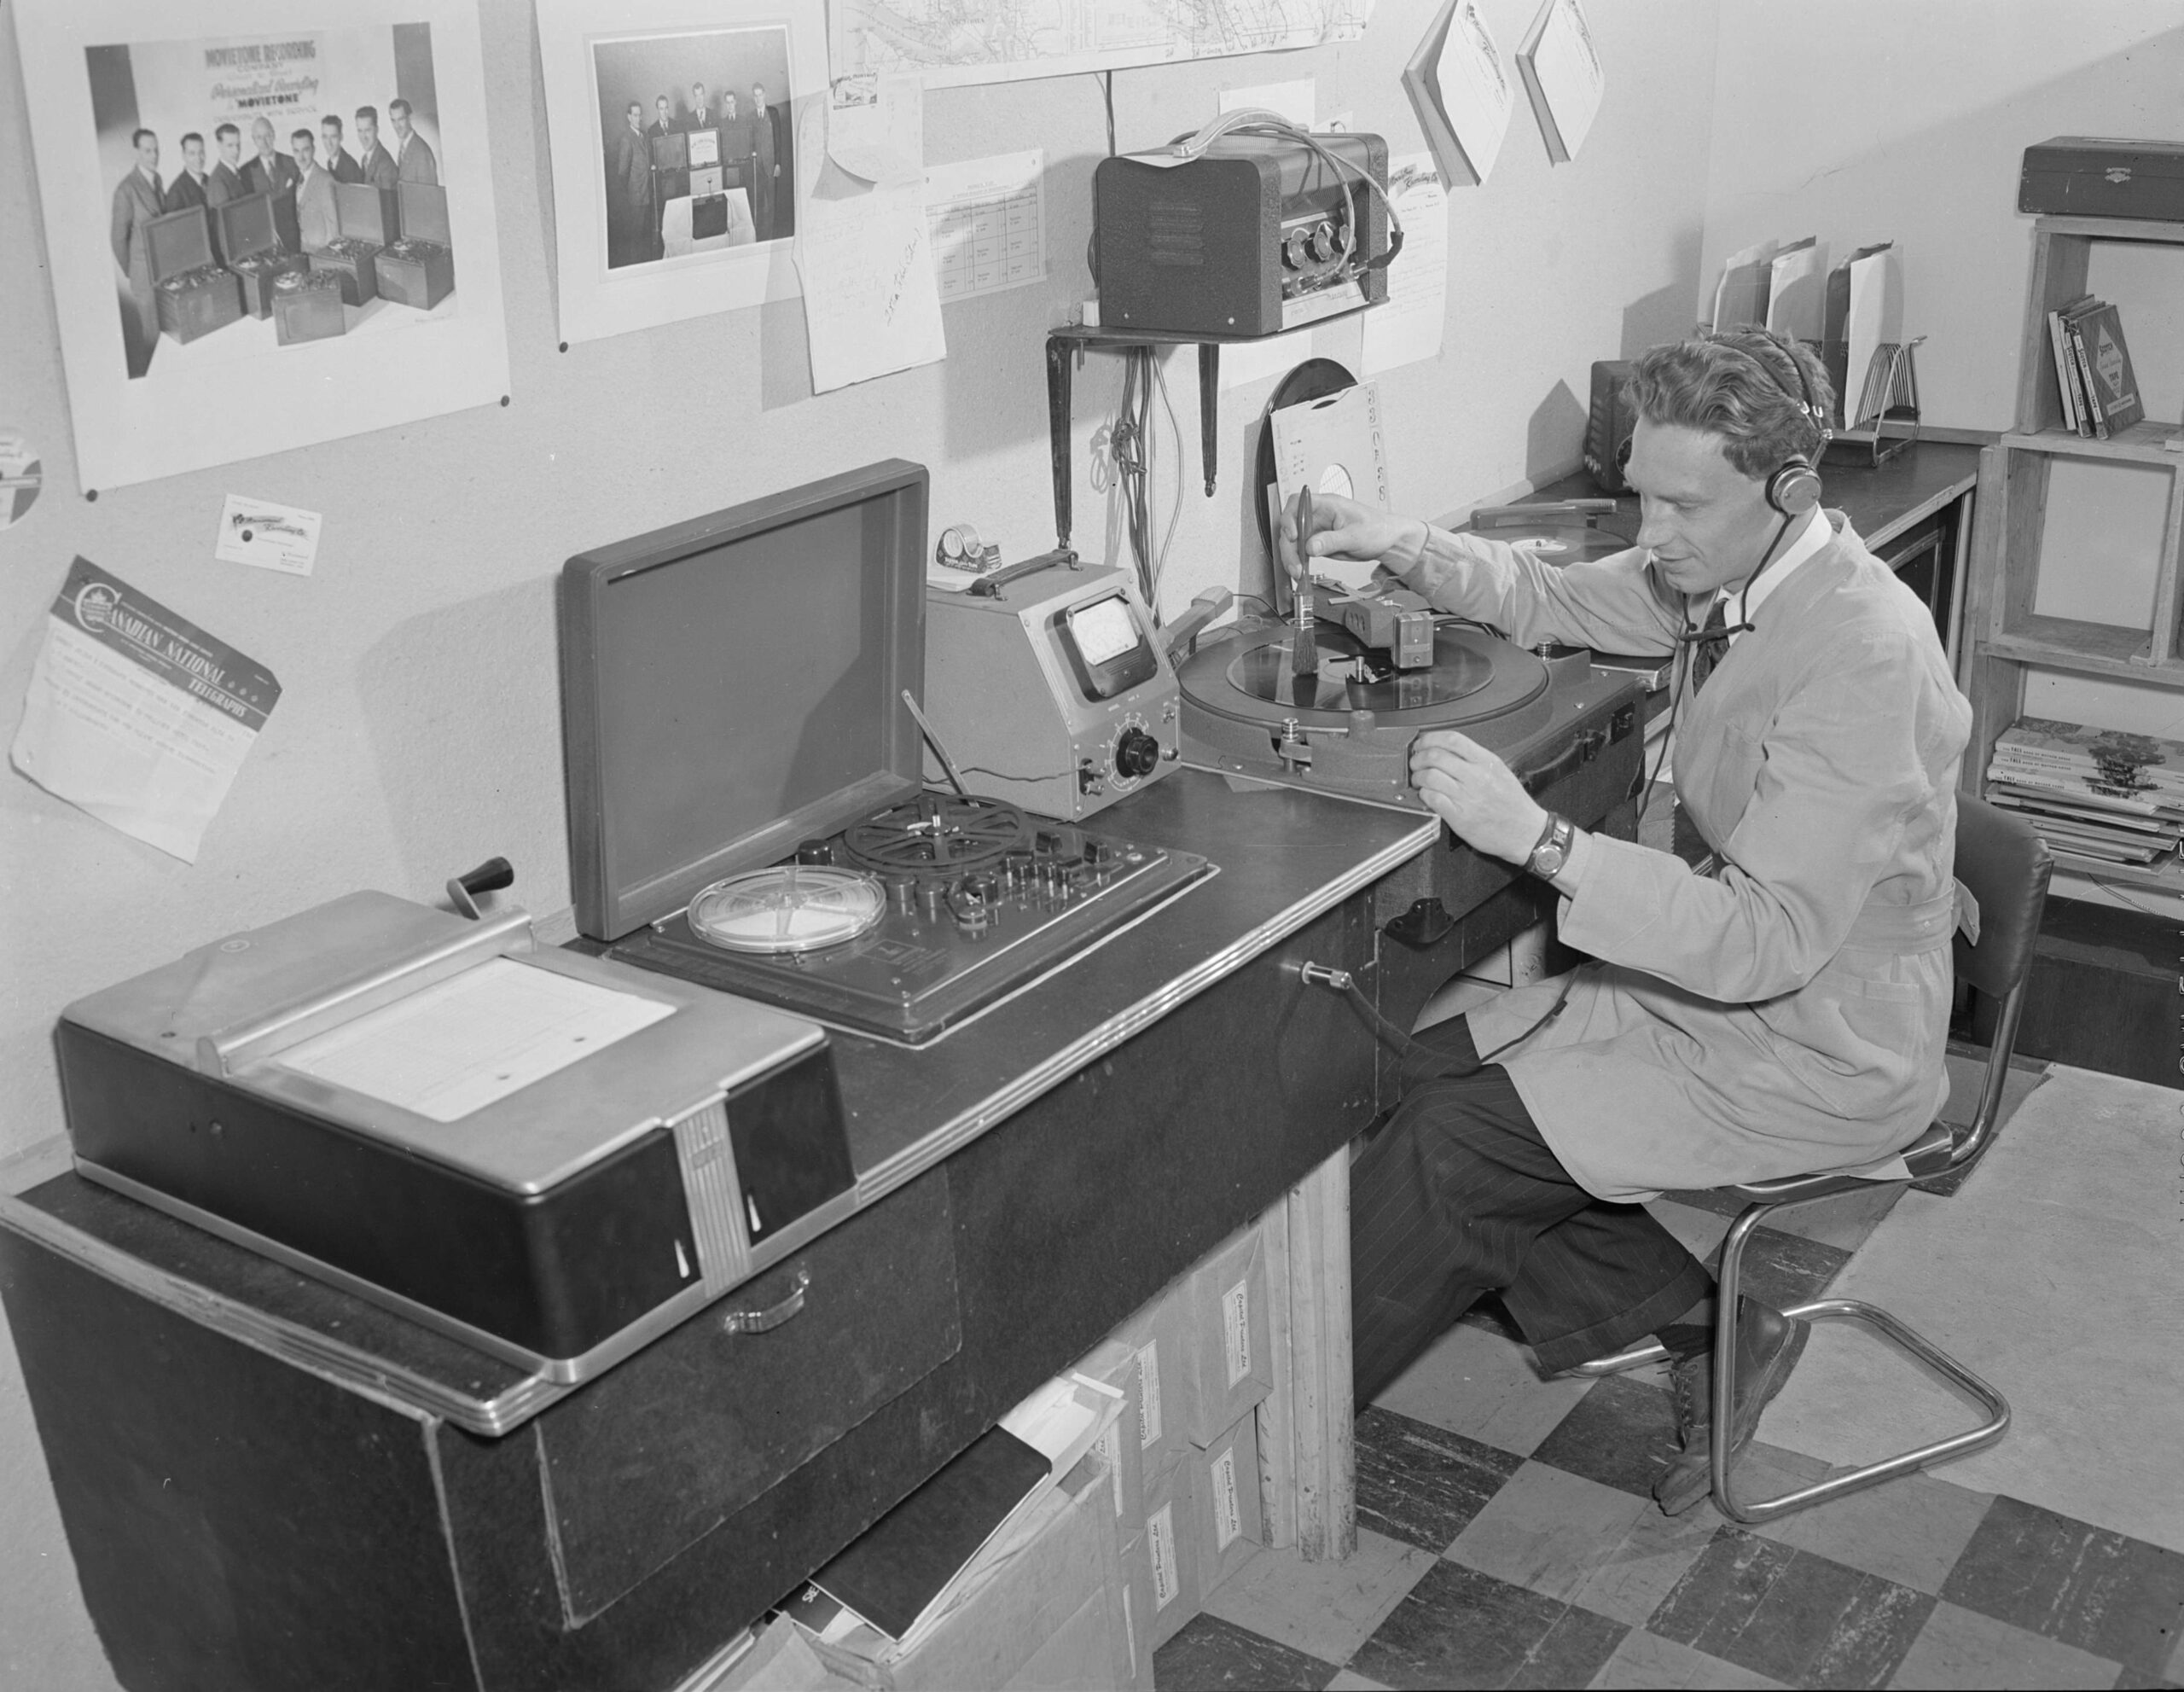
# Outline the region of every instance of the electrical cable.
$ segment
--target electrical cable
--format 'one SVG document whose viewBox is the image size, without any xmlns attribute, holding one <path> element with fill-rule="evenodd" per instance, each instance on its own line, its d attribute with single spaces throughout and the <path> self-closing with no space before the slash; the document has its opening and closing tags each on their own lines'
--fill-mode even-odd
<svg viewBox="0 0 2184 1692">
<path fill-rule="evenodd" d="M 1108 157 L 1117 156 L 1116 125 L 1113 104 L 1112 70 L 1101 73 L 1106 120 Z"/>
<path fill-rule="evenodd" d="M 1502 1055 L 1548 1026 L 1563 1013 L 1581 973 L 1603 967 L 1595 960 L 1588 960 L 1568 972 L 1554 1001 L 1545 1013 L 1521 1032 L 1479 1055 L 1469 1067 L 1443 1067 L 1426 1079 L 1460 1079 L 1472 1076 Z M 1421 1047 L 1412 1032 L 1403 1030 L 1379 1010 L 1352 974 L 1345 975 L 1343 990 L 1356 1000 L 1381 1044 L 1406 1062 L 1420 1057 L 1433 1061 L 1443 1055 Z"/>
<path fill-rule="evenodd" d="M 1152 352 L 1151 366 L 1164 410 L 1166 413 L 1175 445 L 1175 472 L 1176 491 L 1170 518 L 1153 566 L 1153 593 L 1147 607 L 1156 630 L 1164 623 L 1159 598 L 1166 561 L 1184 503 L 1185 461 L 1182 432 L 1165 381 L 1165 369 L 1157 351 Z"/>
<path fill-rule="evenodd" d="M 1250 135 L 1299 141 L 1333 171 L 1338 181 L 1352 175 L 1380 199 L 1389 222 L 1388 249 L 1378 257 L 1354 265 L 1357 234 L 1355 218 L 1344 219 L 1338 229 L 1345 273 L 1387 267 L 1401 251 L 1405 239 L 1400 217 L 1386 189 L 1367 172 L 1338 155 L 1307 130 L 1275 112 L 1258 108 L 1243 108 L 1221 115 L 1197 131 L 1176 137 L 1166 150 L 1183 160 L 1196 159 L 1217 141 L 1228 135 Z"/>
</svg>

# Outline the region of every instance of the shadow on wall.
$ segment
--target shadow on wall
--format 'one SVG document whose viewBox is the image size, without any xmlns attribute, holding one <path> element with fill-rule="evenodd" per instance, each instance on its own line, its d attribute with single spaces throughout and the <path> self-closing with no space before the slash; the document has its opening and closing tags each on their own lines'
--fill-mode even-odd
<svg viewBox="0 0 2184 1692">
<path fill-rule="evenodd" d="M 1536 486 L 1566 474 L 1579 456 L 1589 415 L 1587 404 L 1580 402 L 1565 382 L 1559 381 L 1527 420 L 1525 474 Z"/>
<path fill-rule="evenodd" d="M 1657 344 L 1687 338 L 1697 326 L 1691 312 L 1691 294 L 1688 283 L 1680 280 L 1642 297 L 1624 308 L 1621 345 L 1616 357 L 1629 361 Z M 1680 231 L 1674 238 L 1676 274 L 1681 278 L 1697 275 L 1701 260 L 1702 230 L 1693 227 Z"/>
<path fill-rule="evenodd" d="M 357 699 L 380 776 L 389 834 L 401 855 L 406 887 L 392 890 L 433 902 L 446 880 L 503 851 L 508 840 L 561 837 L 566 830 L 553 576 L 422 613 L 395 626 L 363 654 L 357 672 Z M 566 858 L 555 863 L 517 863 L 518 882 L 510 898 L 542 916 L 558 910 L 569 898 Z M 495 631 L 490 648 L 479 636 L 483 628 Z M 493 665 L 480 661 L 488 652 L 502 657 Z"/>
</svg>

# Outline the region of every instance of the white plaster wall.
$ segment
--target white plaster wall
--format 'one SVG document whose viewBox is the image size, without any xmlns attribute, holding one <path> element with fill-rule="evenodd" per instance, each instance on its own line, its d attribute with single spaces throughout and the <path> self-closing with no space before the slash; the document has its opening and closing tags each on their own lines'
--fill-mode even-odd
<svg viewBox="0 0 2184 1692">
<path fill-rule="evenodd" d="M 1818 235 L 1838 260 L 1859 244 L 1894 238 L 1903 261 L 1907 330 L 1930 337 L 1917 354 L 1921 395 L 1931 422 L 1995 430 L 2012 425 L 2032 219 L 2015 211 L 2024 148 L 2055 135 L 2178 137 L 2184 108 L 2184 0 L 1835 0 L 1822 8 L 1783 0 L 1740 0 L 1722 9 L 1702 286 L 1708 308 L 1722 256 L 1761 238 Z"/>
<path fill-rule="evenodd" d="M 49 486 L 26 520 L 0 534 L 0 730 L 11 737 L 44 619 L 73 555 L 84 555 L 274 668 L 287 690 L 192 867 L 96 824 L 10 771 L 1 776 L 0 1155 L 44 1140 L 61 1125 L 49 1035 L 61 1005 L 209 939 L 365 886 L 434 901 L 446 876 L 497 852 L 518 865 L 517 899 L 543 914 L 568 906 L 551 593 L 561 561 L 578 550 L 893 454 L 932 468 L 935 517 L 970 516 L 1013 557 L 1052 544 L 1042 335 L 1083 292 L 1090 170 L 1106 142 L 1098 86 L 1083 77 L 934 94 L 927 103 L 927 156 L 936 162 L 1043 144 L 1049 156 L 1048 284 L 949 309 L 947 363 L 815 399 L 794 302 L 556 351 L 548 180 L 531 7 L 522 0 L 481 0 L 514 404 L 82 499 L 77 488 L 14 35 L 0 29 L 0 422 L 26 427 L 42 447 Z M 1577 166 L 1553 168 L 1522 106 L 1491 186 L 1455 195 L 1448 344 L 1443 358 L 1382 379 L 1402 502 L 1431 513 L 1575 464 L 1589 363 L 1679 332 L 1699 285 L 1718 0 L 1614 0 L 1594 9 L 1611 80 L 1607 103 Z M 83 1609 L 10 1348 L 0 1350 L 0 1685 L 65 1692 L 112 1683 Z M 1218 88 L 1316 74 L 1322 113 L 1350 111 L 1403 152 L 1420 144 L 1397 79 L 1434 8 L 1426 0 L 1382 0 L 1366 39 L 1340 49 L 1119 73 L 1114 84 L 1122 146 L 1158 142 L 1211 115 Z M 1223 397 L 1217 496 L 1199 491 L 1194 364 L 1170 361 L 1188 477 L 1167 585 L 1171 606 L 1210 584 L 1263 580 L 1245 468 L 1267 381 Z M 219 502 L 230 490 L 322 512 L 327 524 L 316 575 L 301 580 L 212 561 Z M 1103 555 L 1105 517 L 1087 478 L 1088 440 L 1118 395 L 1120 361 L 1096 357 L 1079 377 L 1075 450 L 1078 545 Z M 1531 19 L 1531 0 L 1489 0 L 1491 21 L 1511 51 Z"/>
</svg>

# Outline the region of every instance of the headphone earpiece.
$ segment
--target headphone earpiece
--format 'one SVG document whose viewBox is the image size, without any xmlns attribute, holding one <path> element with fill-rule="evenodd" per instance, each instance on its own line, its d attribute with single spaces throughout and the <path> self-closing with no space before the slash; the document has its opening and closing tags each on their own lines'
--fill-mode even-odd
<svg viewBox="0 0 2184 1692">
<path fill-rule="evenodd" d="M 1818 505 L 1822 493 L 1822 482 L 1818 472 L 1804 456 L 1794 456 L 1782 463 L 1769 478 L 1764 492 L 1768 505 L 1785 516 L 1795 516 L 1809 511 Z"/>
</svg>

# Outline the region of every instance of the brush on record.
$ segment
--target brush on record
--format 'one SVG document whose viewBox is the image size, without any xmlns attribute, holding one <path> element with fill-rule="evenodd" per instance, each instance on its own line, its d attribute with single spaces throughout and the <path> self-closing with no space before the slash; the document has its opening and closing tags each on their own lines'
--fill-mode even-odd
<svg viewBox="0 0 2184 1692">
<path fill-rule="evenodd" d="M 1297 550 L 1301 567 L 1295 584 L 1295 631 L 1292 649 L 1292 674 L 1298 676 L 1316 673 L 1318 661 L 1316 644 L 1314 591 L 1306 542 L 1312 531 L 1312 497 L 1309 485 L 1298 491 Z"/>
</svg>

